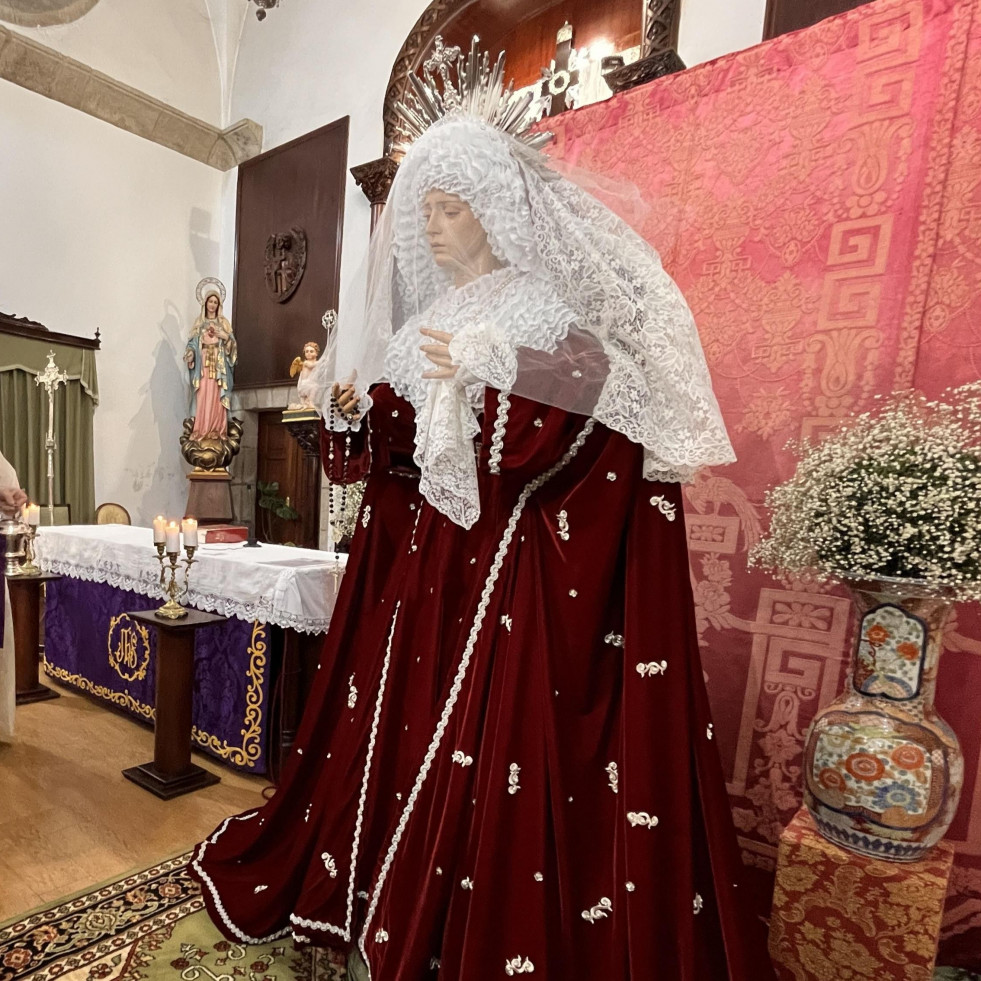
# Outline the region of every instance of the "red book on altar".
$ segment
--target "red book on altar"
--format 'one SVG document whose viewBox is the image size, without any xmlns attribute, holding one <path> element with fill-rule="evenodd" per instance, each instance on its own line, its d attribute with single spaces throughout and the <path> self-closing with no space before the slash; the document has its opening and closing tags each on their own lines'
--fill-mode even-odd
<svg viewBox="0 0 981 981">
<path fill-rule="evenodd" d="M 248 526 L 229 524 L 215 524 L 200 527 L 199 532 L 203 537 L 203 544 L 216 544 L 244 542 L 248 540 Z"/>
</svg>

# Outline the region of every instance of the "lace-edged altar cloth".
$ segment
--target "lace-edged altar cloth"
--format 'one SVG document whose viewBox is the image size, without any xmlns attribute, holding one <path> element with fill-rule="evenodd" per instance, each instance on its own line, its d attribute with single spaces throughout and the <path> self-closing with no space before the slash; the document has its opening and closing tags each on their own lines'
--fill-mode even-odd
<svg viewBox="0 0 981 981">
<path fill-rule="evenodd" d="M 239 544 L 217 544 L 198 547 L 191 571 L 189 592 L 182 602 L 198 609 L 248 621 L 257 621 L 310 634 L 325 633 L 329 625 L 347 556 L 342 554 L 268 544 L 254 550 Z M 129 526 L 91 525 L 39 529 L 35 544 L 42 570 L 78 579 L 108 583 L 120 589 L 136 591 L 153 599 L 164 598 L 159 582 L 160 568 L 150 529 Z"/>
</svg>

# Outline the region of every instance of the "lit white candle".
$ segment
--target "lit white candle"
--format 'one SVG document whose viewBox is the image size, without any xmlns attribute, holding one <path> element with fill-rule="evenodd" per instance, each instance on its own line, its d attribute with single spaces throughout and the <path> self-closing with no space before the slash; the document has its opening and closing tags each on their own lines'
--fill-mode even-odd
<svg viewBox="0 0 981 981">
<path fill-rule="evenodd" d="M 166 519 L 161 515 L 157 515 L 153 520 L 153 540 L 154 544 L 164 543 L 166 539 Z"/>
<path fill-rule="evenodd" d="M 180 529 L 176 521 L 172 520 L 167 523 L 165 536 L 166 544 L 166 551 L 169 553 L 176 553 L 180 551 Z"/>
<path fill-rule="evenodd" d="M 40 517 L 40 509 L 39 505 L 33 504 L 29 504 L 26 509 L 27 513 L 27 523 L 31 526 L 36 527 L 39 525 Z"/>
<path fill-rule="evenodd" d="M 184 518 L 182 522 L 182 532 L 185 547 L 196 547 L 198 544 L 198 524 L 195 518 Z"/>
</svg>

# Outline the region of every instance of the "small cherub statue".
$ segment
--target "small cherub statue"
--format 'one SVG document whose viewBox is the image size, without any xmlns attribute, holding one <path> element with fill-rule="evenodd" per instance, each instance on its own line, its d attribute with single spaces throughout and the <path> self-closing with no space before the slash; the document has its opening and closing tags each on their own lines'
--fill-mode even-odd
<svg viewBox="0 0 981 981">
<path fill-rule="evenodd" d="M 298 407 L 315 409 L 314 399 L 315 391 L 312 374 L 321 353 L 320 346 L 317 342 L 310 341 L 305 343 L 303 350 L 303 357 L 295 357 L 290 367 L 290 376 L 295 377 L 298 373 L 297 385 Z"/>
</svg>

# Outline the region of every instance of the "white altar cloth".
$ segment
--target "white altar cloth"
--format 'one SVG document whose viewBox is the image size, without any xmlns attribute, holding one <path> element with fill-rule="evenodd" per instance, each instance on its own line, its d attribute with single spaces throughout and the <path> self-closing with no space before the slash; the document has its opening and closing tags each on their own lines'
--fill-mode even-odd
<svg viewBox="0 0 981 981">
<path fill-rule="evenodd" d="M 347 557 L 343 554 L 263 543 L 259 548 L 246 548 L 244 543 L 201 545 L 195 553 L 188 593 L 180 602 L 198 609 L 248 621 L 257 621 L 312 634 L 327 632 Z M 165 597 L 160 582 L 160 567 L 150 529 L 123 525 L 76 525 L 39 528 L 35 544 L 41 568 L 49 572 L 89 581 L 104 582 L 154 598 Z M 183 564 L 179 565 L 178 582 L 183 583 Z"/>
</svg>

